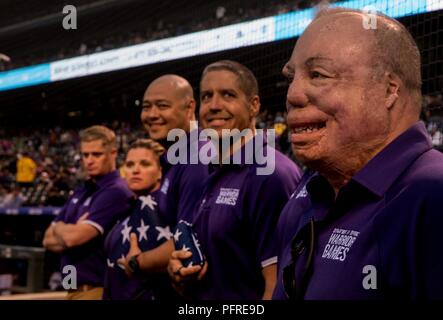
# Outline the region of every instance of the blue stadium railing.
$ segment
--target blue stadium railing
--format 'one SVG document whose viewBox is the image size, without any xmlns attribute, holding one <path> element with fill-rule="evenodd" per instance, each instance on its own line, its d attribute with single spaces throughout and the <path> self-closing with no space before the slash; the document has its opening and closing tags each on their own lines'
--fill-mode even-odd
<svg viewBox="0 0 443 320">
<path fill-rule="evenodd" d="M 60 207 L 21 207 L 19 208 L 0 208 L 0 214 L 13 215 L 48 215 L 57 216 L 61 209 Z"/>
</svg>

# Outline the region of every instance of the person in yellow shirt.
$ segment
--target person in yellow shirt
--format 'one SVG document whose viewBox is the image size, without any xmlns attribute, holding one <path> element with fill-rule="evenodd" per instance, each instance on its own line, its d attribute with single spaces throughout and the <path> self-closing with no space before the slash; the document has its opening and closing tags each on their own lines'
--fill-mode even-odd
<svg viewBox="0 0 443 320">
<path fill-rule="evenodd" d="M 119 167 L 119 171 L 120 177 L 122 177 L 124 180 L 126 177 L 126 167 L 124 163 Z"/>
<path fill-rule="evenodd" d="M 286 128 L 286 124 L 281 122 L 279 122 L 274 124 L 274 129 L 276 133 L 277 136 L 280 137 L 282 135 Z"/>
<path fill-rule="evenodd" d="M 37 166 L 36 162 L 25 153 L 21 154 L 18 154 L 16 181 L 20 186 L 26 187 L 32 185 L 36 177 L 37 170 Z"/>
</svg>

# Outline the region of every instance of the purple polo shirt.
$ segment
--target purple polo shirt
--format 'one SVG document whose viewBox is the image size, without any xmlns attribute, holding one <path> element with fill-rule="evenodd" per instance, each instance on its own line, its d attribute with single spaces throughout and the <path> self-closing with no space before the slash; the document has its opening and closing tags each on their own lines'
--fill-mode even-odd
<svg viewBox="0 0 443 320">
<path fill-rule="evenodd" d="M 295 189 L 301 176 L 301 170 L 291 161 L 275 149 L 275 171 L 269 175 L 257 175 L 258 163 L 246 164 L 230 164 L 219 166 L 211 166 L 211 173 L 207 183 L 199 206 L 193 220 L 193 226 L 202 250 L 208 262 L 208 270 L 202 281 L 194 282 L 190 289 L 190 295 L 197 299 L 261 299 L 264 292 L 264 282 L 262 274 L 262 268 L 277 263 L 277 256 L 276 227 L 279 215 L 290 196 Z M 264 147 L 269 152 L 271 147 L 267 145 L 265 140 Z"/>
<path fill-rule="evenodd" d="M 98 179 L 95 184 L 91 181 L 87 181 L 84 186 L 76 190 L 65 205 L 60 214 L 56 217 L 55 222 L 59 221 L 75 224 L 84 213 L 89 212 L 87 219 L 83 222 L 93 226 L 99 231 L 99 235 L 83 245 L 68 249 L 62 253 L 61 260 L 61 269 L 67 265 L 74 265 L 77 271 L 77 285 L 87 284 L 103 286 L 104 278 L 104 272 L 106 268 L 106 256 L 104 250 L 104 240 L 106 235 L 116 222 L 117 220 L 122 218 L 126 215 L 129 208 L 130 200 L 133 196 L 126 183 L 119 175 L 116 170 Z"/>
<path fill-rule="evenodd" d="M 282 243 L 279 259 L 279 270 L 274 299 L 287 299 L 284 288 L 283 270 L 291 261 L 291 243 L 294 243 L 295 268 L 285 269 L 294 276 L 301 298 L 308 299 L 443 299 L 443 203 L 440 198 L 443 193 L 443 154 L 433 149 L 430 139 L 422 122 L 418 122 L 394 140 L 372 159 L 341 189 L 335 200 L 333 189 L 326 179 L 317 173 L 307 174 L 285 208 L 279 222 L 279 233 Z M 314 222 L 314 242 L 310 247 L 310 222 L 311 217 Z M 307 268 L 307 256 L 312 246 L 313 252 L 311 263 Z"/>
<path fill-rule="evenodd" d="M 105 248 L 107 255 L 107 265 L 103 299 L 120 300 L 136 299 L 151 300 L 165 298 L 169 287 L 172 293 L 172 287 L 169 286 L 169 279 L 166 274 L 162 275 L 159 274 L 149 278 L 143 278 L 135 276 L 129 278 L 125 273 L 124 269 L 117 263 L 118 259 L 126 256 L 130 248 L 130 234 L 135 233 L 137 237 L 138 247 L 143 251 L 151 250 L 159 246 L 172 236 L 170 229 L 161 220 L 157 211 L 157 203 L 156 198 L 159 191 L 156 191 L 149 194 L 139 196 L 138 199 L 134 199 L 131 211 L 127 218 L 115 225 L 109 233 L 105 241 Z"/>
<path fill-rule="evenodd" d="M 196 205 L 203 191 L 204 183 L 208 176 L 208 166 L 199 162 L 195 164 L 190 163 L 191 154 L 197 154 L 203 143 L 195 140 L 196 135 L 192 135 L 188 133 L 185 140 L 180 140 L 180 143 L 186 144 L 187 154 L 187 163 L 171 164 L 168 160 L 166 151 L 161 157 L 162 175 L 162 181 L 160 191 L 157 196 L 160 215 L 167 225 L 171 226 L 172 231 L 180 219 L 190 220 Z"/>
</svg>

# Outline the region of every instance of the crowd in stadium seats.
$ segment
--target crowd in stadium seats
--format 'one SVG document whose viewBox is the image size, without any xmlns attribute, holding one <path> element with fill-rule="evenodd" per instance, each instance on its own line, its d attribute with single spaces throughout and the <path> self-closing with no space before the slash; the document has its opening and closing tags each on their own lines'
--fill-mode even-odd
<svg viewBox="0 0 443 320">
<path fill-rule="evenodd" d="M 64 131 L 58 127 L 47 131 L 37 130 L 33 131 L 23 130 L 18 134 L 8 138 L 3 131 L 0 143 L 0 207 L 16 208 L 20 206 L 62 206 L 79 179 L 84 179 L 84 174 L 80 168 L 80 155 L 78 149 L 79 140 L 77 131 L 72 130 Z M 126 150 L 130 142 L 143 135 L 143 131 L 132 129 L 127 123 L 119 124 L 112 124 L 118 135 L 118 142 L 121 150 Z M 35 175 L 31 177 L 29 181 L 24 183 L 20 179 L 20 160 L 26 158 L 31 159 L 25 167 L 32 166 L 32 162 L 36 164 Z"/>
<path fill-rule="evenodd" d="M 427 124 L 427 129 L 431 136 L 434 147 L 440 150 L 443 150 L 443 101 L 442 94 L 434 94 L 432 95 L 425 95 L 423 98 L 423 106 L 422 118 Z"/>
<path fill-rule="evenodd" d="M 25 57 L 16 59 L 12 56 L 11 61 L 2 63 L 0 58 L 0 71 L 9 70 L 30 65 L 104 51 L 126 46 L 138 44 L 151 41 L 214 28 L 226 25 L 253 20 L 253 19 L 285 13 L 314 6 L 320 2 L 320 0 L 305 0 L 296 2 L 288 0 L 280 0 L 271 6 L 265 5 L 258 5 L 251 2 L 247 8 L 246 4 L 237 5 L 221 4 L 214 9 L 212 6 L 212 11 L 209 15 L 201 14 L 201 18 L 189 21 L 187 25 L 170 17 L 150 23 L 146 22 L 138 26 L 132 26 L 129 31 L 122 27 L 120 31 L 111 35 L 107 34 L 105 38 L 95 40 L 88 42 L 80 42 L 68 47 L 59 48 L 58 52 L 47 53 L 31 52 Z"/>
<path fill-rule="evenodd" d="M 276 148 L 291 158 L 291 151 L 287 125 L 286 124 L 286 113 L 280 112 L 273 114 L 269 113 L 267 109 L 261 113 L 257 119 L 257 128 L 262 129 L 274 129 L 276 141 L 275 140 Z"/>
<path fill-rule="evenodd" d="M 81 156 L 78 150 L 79 137 L 76 130 L 64 131 L 58 127 L 45 132 L 41 130 L 31 131 L 24 130 L 18 135 L 0 140 L 0 208 L 16 208 L 22 206 L 62 206 L 79 179 L 84 178 L 80 165 Z M 276 129 L 276 147 L 290 155 L 290 146 L 288 141 L 284 115 L 279 112 L 275 115 L 265 112 L 259 118 L 258 127 L 262 129 L 269 128 Z M 139 128 L 133 128 L 127 123 L 116 123 L 110 126 L 116 131 L 120 156 L 125 153 L 130 143 L 136 139 L 144 136 L 144 132 Z M 22 184 L 18 177 L 18 164 L 22 157 L 24 152 L 27 158 L 36 163 L 36 175 L 27 183 Z M 7 136 L 3 131 L 2 136 Z"/>
<path fill-rule="evenodd" d="M 81 157 L 78 150 L 79 137 L 76 130 L 70 130 L 64 131 L 58 127 L 47 131 L 37 130 L 31 131 L 23 129 L 18 135 L 8 137 L 4 131 L 0 135 L 6 138 L 0 139 L 0 207 L 15 208 L 21 206 L 62 206 L 79 180 L 85 178 L 80 166 Z M 434 147 L 443 151 L 443 103 L 442 94 L 424 96 L 424 104 L 422 119 L 426 122 Z M 259 116 L 257 120 L 257 128 L 264 129 L 275 129 L 276 137 L 276 148 L 292 158 L 286 123 L 286 114 L 282 112 L 272 113 L 265 109 Z M 117 135 L 120 157 L 124 154 L 131 142 L 138 138 L 144 137 L 146 133 L 139 127 L 134 127 L 127 123 L 115 123 L 108 125 L 114 129 Z M 17 180 L 17 164 L 20 158 L 27 155 L 36 162 L 36 174 L 30 183 L 22 183 Z"/>
</svg>

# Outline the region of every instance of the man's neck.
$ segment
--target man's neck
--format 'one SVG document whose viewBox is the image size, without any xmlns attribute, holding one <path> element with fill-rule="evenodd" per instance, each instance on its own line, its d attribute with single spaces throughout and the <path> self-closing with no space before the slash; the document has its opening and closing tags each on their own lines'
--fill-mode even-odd
<svg viewBox="0 0 443 320">
<path fill-rule="evenodd" d="M 88 179 L 94 183 L 96 183 L 104 177 L 113 172 L 117 169 L 115 168 L 113 168 L 113 169 L 106 173 L 102 175 L 93 176 Z"/>
<path fill-rule="evenodd" d="M 242 136 L 236 139 L 233 139 L 236 141 L 232 141 L 231 137 L 218 140 L 218 146 L 219 148 L 218 152 L 219 162 L 221 164 L 227 159 L 231 157 L 238 151 L 249 141 L 254 138 L 256 132 L 255 128 L 251 128 L 246 136 Z M 229 139 L 229 141 L 224 142 L 223 139 Z"/>
</svg>

